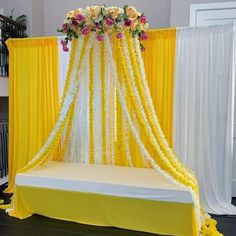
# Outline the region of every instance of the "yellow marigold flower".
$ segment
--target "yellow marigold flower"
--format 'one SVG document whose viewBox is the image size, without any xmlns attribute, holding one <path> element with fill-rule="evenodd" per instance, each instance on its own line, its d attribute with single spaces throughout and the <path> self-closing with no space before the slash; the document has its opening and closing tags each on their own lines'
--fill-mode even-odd
<svg viewBox="0 0 236 236">
<path fill-rule="evenodd" d="M 135 19 L 139 16 L 141 16 L 141 13 L 137 11 L 135 7 L 131 6 L 128 6 L 126 9 L 127 16 L 132 19 Z"/>
<path fill-rule="evenodd" d="M 134 21 L 134 22 L 131 27 L 132 30 L 136 30 L 135 29 L 138 25 L 139 24 L 138 21 Z"/>
<path fill-rule="evenodd" d="M 71 12 L 70 10 L 67 14 L 67 17 L 74 17 L 75 15 L 75 11 L 73 9 Z"/>
<path fill-rule="evenodd" d="M 141 30 L 145 31 L 148 27 L 148 23 L 144 23 L 146 24 L 141 24 L 140 27 Z"/>
<path fill-rule="evenodd" d="M 115 19 L 121 14 L 123 14 L 124 10 L 122 8 L 114 7 L 109 7 L 108 6 L 107 11 L 111 16 L 114 20 Z"/>
<path fill-rule="evenodd" d="M 87 16 L 92 19 L 96 19 L 98 16 L 101 10 L 101 6 L 97 5 L 93 6 L 86 7 Z"/>
<path fill-rule="evenodd" d="M 82 14 L 83 13 L 83 9 L 81 8 L 79 8 L 75 10 L 75 15 Z"/>
</svg>

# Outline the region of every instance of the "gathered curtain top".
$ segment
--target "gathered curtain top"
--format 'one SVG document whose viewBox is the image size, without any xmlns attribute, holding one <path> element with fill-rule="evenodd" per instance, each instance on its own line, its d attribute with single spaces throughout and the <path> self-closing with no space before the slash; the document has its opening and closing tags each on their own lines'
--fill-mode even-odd
<svg viewBox="0 0 236 236">
<path fill-rule="evenodd" d="M 8 49 L 11 47 L 23 48 L 26 47 L 35 47 L 54 46 L 58 44 L 57 38 L 61 36 L 47 36 L 45 37 L 40 37 L 20 38 L 9 38 L 6 42 Z M 146 31 L 146 32 L 148 36 L 148 40 L 155 40 L 155 39 L 160 37 L 164 38 L 167 37 L 174 36 L 176 32 L 176 29 L 174 28 L 164 28 L 162 29 L 150 29 Z"/>
<path fill-rule="evenodd" d="M 48 37 L 43 37 L 25 38 L 9 38 L 6 42 L 8 49 L 16 47 L 18 48 L 33 47 L 41 47 L 52 46 L 56 46 L 58 42 L 57 41 L 57 37 L 55 36 L 52 36 Z"/>
</svg>

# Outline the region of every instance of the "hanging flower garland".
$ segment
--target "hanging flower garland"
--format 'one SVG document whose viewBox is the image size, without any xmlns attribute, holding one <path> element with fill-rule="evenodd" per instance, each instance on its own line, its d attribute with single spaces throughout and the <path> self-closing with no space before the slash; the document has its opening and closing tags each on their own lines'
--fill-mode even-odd
<svg viewBox="0 0 236 236">
<path fill-rule="evenodd" d="M 111 6 L 113 7 L 107 7 L 104 5 L 96 5 L 92 6 L 89 6 L 84 9 L 79 8 L 71 11 L 67 13 L 67 16 L 62 25 L 62 28 L 57 32 L 61 32 L 67 35 L 65 39 L 61 41 L 62 46 L 64 51 L 69 51 L 67 46 L 68 42 L 73 40 L 73 38 L 77 38 L 82 35 L 86 35 L 93 31 L 96 33 L 96 38 L 99 42 L 104 40 L 104 34 L 106 33 L 110 34 L 115 33 L 118 39 L 122 39 L 124 35 L 124 31 L 127 30 L 131 33 L 133 37 L 137 37 L 139 41 L 147 39 L 147 35 L 145 31 L 147 29 L 148 25 L 146 17 L 143 13 L 138 12 L 135 7 L 127 5 L 122 8 Z M 140 43 L 141 50 L 145 49 L 143 45 Z"/>
</svg>

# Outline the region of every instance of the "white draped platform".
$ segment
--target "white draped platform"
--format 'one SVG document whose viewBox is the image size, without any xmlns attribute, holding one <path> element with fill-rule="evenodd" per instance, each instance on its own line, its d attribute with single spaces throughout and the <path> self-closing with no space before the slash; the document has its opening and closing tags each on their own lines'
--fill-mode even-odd
<svg viewBox="0 0 236 236">
<path fill-rule="evenodd" d="M 134 230 L 144 231 L 166 235 L 180 235 L 182 236 L 197 235 L 196 228 L 196 221 L 193 201 L 191 193 L 183 187 L 176 186 L 162 175 L 153 169 L 105 165 L 94 165 L 64 162 L 60 162 L 50 161 L 43 166 L 27 172 L 17 174 L 16 179 L 16 183 L 14 192 L 15 196 L 13 203 L 14 208 L 8 214 L 22 219 L 30 216 L 33 214 L 38 214 L 53 218 L 88 224 L 104 226 L 110 226 Z"/>
<path fill-rule="evenodd" d="M 162 176 L 153 169 L 103 165 L 89 165 L 73 163 L 55 162 L 50 161 L 43 168 L 39 168 L 16 176 L 16 186 L 23 186 L 53 189 L 91 193 L 95 193 L 116 196 L 136 198 L 151 200 L 185 203 L 193 203 L 193 201 L 191 193 L 185 189 L 171 183 L 163 176 Z"/>
</svg>

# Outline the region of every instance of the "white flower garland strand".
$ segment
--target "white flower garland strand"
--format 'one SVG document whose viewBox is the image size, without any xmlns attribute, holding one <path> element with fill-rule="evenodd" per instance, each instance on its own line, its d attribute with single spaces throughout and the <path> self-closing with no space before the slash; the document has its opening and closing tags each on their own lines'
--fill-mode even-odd
<svg viewBox="0 0 236 236">
<path fill-rule="evenodd" d="M 142 102 L 136 85 L 135 80 L 134 72 L 131 64 L 131 60 L 128 49 L 126 38 L 124 38 L 121 42 L 124 56 L 125 60 L 127 66 L 131 84 L 132 88 L 133 93 L 134 91 L 135 101 L 137 102 L 142 118 L 143 119 L 145 124 L 145 128 L 147 129 L 147 132 L 151 139 L 151 142 L 153 142 L 154 147 L 161 152 L 161 156 L 164 156 L 164 154 L 155 137 L 147 119 L 146 113 Z M 166 162 L 171 165 L 170 161 L 167 159 L 166 158 Z"/>
<path fill-rule="evenodd" d="M 131 167 L 135 166 L 133 164 L 132 157 L 130 151 L 129 139 L 128 124 L 126 120 L 127 119 L 122 119 L 124 129 L 123 127 L 123 133 L 124 137 L 123 137 L 125 149 L 125 152 L 128 163 L 129 166 Z"/>
<path fill-rule="evenodd" d="M 94 37 L 93 34 L 92 34 L 88 42 L 84 57 L 80 70 L 78 74 L 78 78 L 75 78 L 75 80 L 80 80 L 81 85 L 78 94 L 77 92 L 77 97 L 75 107 L 75 113 L 73 119 L 73 126 L 68 146 L 69 156 L 68 162 L 80 162 L 80 157 L 78 156 L 79 154 L 80 153 L 76 152 L 76 148 L 78 145 L 78 141 L 77 143 L 78 137 L 78 132 L 82 124 L 83 119 L 79 121 L 79 113 L 81 113 L 82 105 L 81 107 L 80 101 L 84 99 L 83 98 L 85 93 L 83 91 L 85 76 L 86 71 L 88 67 L 89 53 L 90 49 L 92 46 L 94 41 Z M 79 61 L 79 56 L 78 59 Z"/>
<path fill-rule="evenodd" d="M 76 114 L 74 115 L 78 117 L 74 119 L 75 130 L 74 128 L 72 128 L 72 132 L 75 132 L 75 139 L 73 143 L 75 146 L 75 153 L 74 157 L 76 163 L 77 162 L 81 163 L 82 161 L 83 156 L 81 154 L 82 149 L 81 144 L 82 146 L 81 141 L 85 139 L 79 138 L 83 136 L 82 130 L 82 126 L 85 122 L 85 117 L 82 110 L 84 105 L 85 89 L 85 80 L 87 66 L 83 72 L 81 79 L 81 89 L 78 96 L 77 101 L 75 105 L 78 114 Z"/>
<path fill-rule="evenodd" d="M 125 152 L 129 167 L 133 167 L 133 163 L 130 151 L 129 136 L 129 130 L 128 123 L 124 116 L 123 111 L 122 112 L 122 126 L 123 130 L 122 132 L 123 136 L 122 140 L 123 138 Z M 122 86 L 124 96 L 127 97 L 126 92 L 126 90 L 125 86 Z M 121 76 L 123 79 L 122 79 L 124 82 L 124 78 Z"/>
<path fill-rule="evenodd" d="M 141 77 L 140 75 L 141 80 L 144 90 L 143 89 L 146 99 L 147 97 L 148 106 L 149 106 L 152 117 L 153 118 L 155 122 L 154 123 L 160 135 L 162 141 L 171 157 L 172 157 L 179 166 L 183 166 L 174 154 L 173 151 L 169 146 L 159 122 L 155 111 L 148 86 L 146 78 L 145 70 L 142 56 L 141 53 L 139 40 L 136 36 L 133 41 L 138 64 L 140 72 Z M 185 167 L 186 172 L 193 178 L 196 178 L 195 174 L 190 170 L 186 168 Z"/>
<path fill-rule="evenodd" d="M 106 142 L 106 151 L 105 149 L 106 155 L 106 160 L 105 164 L 111 164 L 111 143 L 110 120 L 111 116 L 110 111 L 110 101 L 111 87 L 110 74 L 110 70 L 109 61 L 107 60 L 106 51 L 104 48 L 104 53 L 105 61 L 104 59 L 105 67 L 105 116 L 106 124 L 105 122 Z"/>
<path fill-rule="evenodd" d="M 107 34 L 105 37 L 105 46 L 107 50 L 108 54 L 109 61 L 111 66 L 112 76 L 116 85 L 116 86 L 118 93 L 119 98 L 122 105 L 122 108 L 129 124 L 132 132 L 136 140 L 142 154 L 149 162 L 153 168 L 168 179 L 173 183 L 191 192 L 196 213 L 197 218 L 196 221 L 197 227 L 200 231 L 201 214 L 200 209 L 200 205 L 198 195 L 197 197 L 192 189 L 193 188 L 188 187 L 174 179 L 174 178 L 160 168 L 159 166 L 150 155 L 144 146 L 137 131 L 133 125 L 132 122 L 131 118 L 128 111 L 126 102 L 122 93 L 122 90 L 120 84 L 118 80 L 114 63 L 112 53 L 112 49 L 110 44 L 110 40 Z"/>
<path fill-rule="evenodd" d="M 105 94 L 106 120 L 106 164 L 113 165 L 114 165 L 115 161 L 115 145 L 114 147 L 115 141 L 115 132 L 114 134 L 115 128 L 115 108 L 114 110 L 115 104 L 115 90 L 114 81 L 112 80 L 110 75 L 111 73 L 110 63 L 107 56 L 107 52 L 108 51 L 104 50 L 105 64 L 105 82 L 106 80 L 105 87 Z"/>
<path fill-rule="evenodd" d="M 101 87 L 100 68 L 101 64 L 100 49 L 100 45 L 101 43 L 95 40 L 94 45 L 94 56 L 93 60 L 94 72 L 94 119 L 94 163 L 97 164 L 101 164 L 102 162 L 102 138 L 106 138 L 102 136 L 102 130 L 101 123 L 102 118 L 101 111 L 102 113 L 101 100 L 102 102 L 101 93 Z"/>
<path fill-rule="evenodd" d="M 128 166 L 133 167 L 133 163 L 130 151 L 129 136 L 129 129 L 127 121 L 124 116 L 123 111 L 121 111 L 122 113 L 122 121 L 121 119 L 122 127 L 122 143 L 124 146 L 125 157 L 127 158 Z M 124 96 L 127 97 L 126 87 L 125 87 L 124 83 L 125 83 L 123 74 L 121 72 L 120 77 L 121 81 L 122 79 L 121 85 Z M 123 153 L 122 154 L 123 156 Z"/>
<path fill-rule="evenodd" d="M 139 134 L 141 132 L 139 131 L 143 128 L 141 127 L 140 126 L 135 112 L 131 110 L 130 112 L 130 116 L 132 121 L 132 123 L 135 129 Z M 146 158 L 141 154 L 141 156 L 143 163 L 146 168 L 150 168 L 151 167 L 150 164 Z"/>
<path fill-rule="evenodd" d="M 64 158 L 64 161 L 66 158 L 66 161 L 70 162 L 74 162 L 76 154 L 75 156 L 76 143 L 75 145 L 76 139 L 76 132 L 78 129 L 78 121 L 76 125 L 76 120 L 78 120 L 79 114 L 79 109 L 77 105 L 80 99 L 80 95 L 82 91 L 81 92 L 83 85 L 83 81 L 80 81 L 81 85 L 79 89 L 75 99 L 76 99 L 75 110 L 73 118 L 73 123 L 71 131 L 71 133 L 67 148 L 65 152 L 66 154 Z M 83 41 L 84 43 L 84 37 L 79 37 L 78 40 L 78 46 L 76 51 L 74 63 L 74 68 L 73 68 L 70 80 L 70 82 L 79 78 L 76 78 L 76 67 L 75 65 L 77 65 L 80 57 L 81 56 Z"/>
<path fill-rule="evenodd" d="M 70 161 L 75 162 L 84 163 L 85 157 L 87 160 L 88 138 L 88 134 L 86 131 L 88 128 L 88 120 L 87 122 L 88 110 L 87 100 L 88 94 L 88 78 L 89 55 L 89 51 L 84 60 L 83 67 L 81 68 L 81 72 L 79 76 L 79 78 L 81 81 L 81 88 L 79 92 L 75 106 L 76 106 L 76 112 L 74 116 L 72 132 L 72 138 L 70 141 Z"/>
<path fill-rule="evenodd" d="M 72 68 L 71 77 L 69 79 L 69 87 L 70 85 L 75 79 L 76 72 L 78 64 L 79 59 L 81 55 L 82 45 L 83 45 L 84 37 L 82 37 L 77 39 L 78 41 L 77 46 L 75 50 L 75 53 L 74 62 L 69 61 L 71 62 L 69 63 L 73 63 Z M 64 88 L 62 98 L 67 96 L 67 94 L 65 90 L 65 86 Z M 61 107 L 65 106 L 63 105 L 65 104 L 61 102 Z M 73 55 L 70 55 L 70 59 L 71 57 Z M 72 50 L 71 51 L 72 53 Z"/>
<path fill-rule="evenodd" d="M 76 146 L 78 145 L 77 140 L 77 136 L 79 132 L 80 124 L 80 122 L 83 122 L 79 119 L 80 115 L 79 117 L 81 106 L 81 101 L 83 98 L 83 84 L 84 72 L 83 68 L 81 68 L 81 72 L 78 77 L 80 77 L 79 78 L 81 85 L 76 96 L 75 109 L 74 115 L 72 119 L 73 119 L 72 130 L 71 128 L 71 133 L 68 145 L 69 154 L 69 158 L 68 161 L 71 162 L 78 162 L 78 158 L 76 152 Z"/>
<path fill-rule="evenodd" d="M 109 127 L 110 136 L 111 148 L 111 154 L 110 163 L 111 165 L 115 165 L 115 150 L 116 132 L 116 108 L 115 110 L 116 104 L 116 92 L 115 85 L 113 80 L 110 81 L 111 88 L 110 95 L 110 105 L 109 103 L 110 109 Z M 110 68 L 110 74 L 109 74 L 110 76 L 112 72 Z"/>
<path fill-rule="evenodd" d="M 86 71 L 84 75 L 83 97 L 84 99 L 81 104 L 81 109 L 80 120 L 81 118 L 80 127 L 80 132 L 78 135 L 79 140 L 80 144 L 78 152 L 80 157 L 79 160 L 80 163 L 84 163 L 88 164 L 89 162 L 89 56 L 85 59 L 88 60 L 84 63 L 88 66 L 86 66 Z"/>
<path fill-rule="evenodd" d="M 72 68 L 71 77 L 69 79 L 69 86 L 75 79 L 78 63 L 79 59 L 81 55 L 82 47 L 84 39 L 84 37 L 81 37 L 76 40 L 78 40 L 76 49 L 75 50 L 75 54 L 74 61 L 69 63 L 73 63 Z M 70 160 L 70 156 L 68 147 L 67 147 L 64 154 L 64 160 L 68 161 Z M 62 134 L 62 143 L 66 142 L 65 141 L 66 135 L 66 131 L 68 128 L 68 124 L 67 124 Z M 63 94 L 62 98 L 67 96 L 67 94 L 64 86 Z M 63 106 L 64 108 L 64 104 L 62 100 L 61 102 L 61 110 Z M 73 55 L 70 55 L 70 59 L 71 57 Z M 65 83 L 64 84 L 65 86 Z"/>
<path fill-rule="evenodd" d="M 85 39 L 85 37 L 80 37 L 76 40 L 78 40 L 78 44 L 77 49 L 75 55 L 74 63 L 74 67 L 71 74 L 70 82 L 75 80 L 77 79 L 76 76 L 76 69 L 78 65 L 78 63 L 82 53 L 82 49 L 83 43 Z"/>
</svg>

